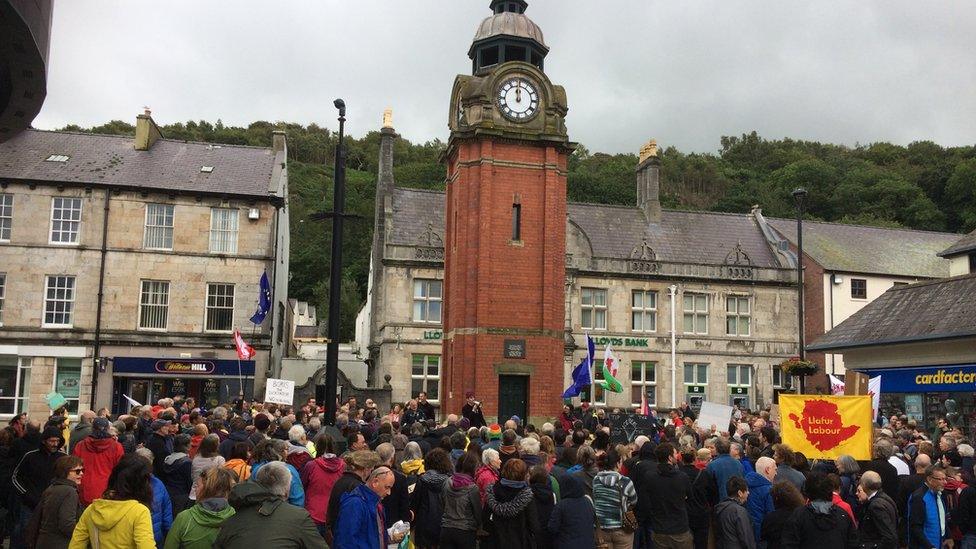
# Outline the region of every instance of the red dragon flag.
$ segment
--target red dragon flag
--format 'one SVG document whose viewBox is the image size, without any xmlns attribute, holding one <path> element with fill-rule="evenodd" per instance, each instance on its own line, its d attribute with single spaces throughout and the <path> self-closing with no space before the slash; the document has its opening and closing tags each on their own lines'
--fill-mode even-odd
<svg viewBox="0 0 976 549">
<path fill-rule="evenodd" d="M 239 331 L 240 330 L 234 330 L 234 341 L 238 356 L 240 360 L 248 360 L 254 357 L 256 353 L 255 349 L 244 341 Z"/>
</svg>

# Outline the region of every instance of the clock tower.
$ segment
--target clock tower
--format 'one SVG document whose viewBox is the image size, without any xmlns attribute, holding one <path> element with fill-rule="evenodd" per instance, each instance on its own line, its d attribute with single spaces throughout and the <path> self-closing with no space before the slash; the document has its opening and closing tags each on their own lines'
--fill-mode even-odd
<svg viewBox="0 0 976 549">
<path fill-rule="evenodd" d="M 442 415 L 460 412 L 469 391 L 482 403 L 484 415 L 504 421 L 514 414 L 537 421 L 559 415 L 564 378 L 566 189 L 567 159 L 575 145 L 568 140 L 565 123 L 567 108 L 565 89 L 552 83 L 543 70 L 548 50 L 541 29 L 524 14 L 528 3 L 523 0 L 492 0 L 493 15 L 481 22 L 469 51 L 473 75 L 458 75 L 452 90 L 449 115 L 450 138 L 444 158 L 447 171 L 444 308 Z"/>
</svg>

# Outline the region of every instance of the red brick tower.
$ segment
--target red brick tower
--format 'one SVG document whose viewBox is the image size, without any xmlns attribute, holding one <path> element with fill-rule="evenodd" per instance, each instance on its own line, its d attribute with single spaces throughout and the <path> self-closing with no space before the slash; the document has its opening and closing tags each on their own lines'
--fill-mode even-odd
<svg viewBox="0 0 976 549">
<path fill-rule="evenodd" d="M 468 391 L 474 391 L 487 417 L 506 419 L 512 415 L 535 420 L 556 416 L 561 408 L 564 374 L 566 177 L 568 155 L 573 149 L 565 131 L 566 99 L 564 88 L 552 84 L 542 69 L 547 49 L 540 29 L 524 15 L 525 0 L 495 0 L 490 3 L 494 14 L 481 23 L 469 53 L 473 63 L 473 76 L 459 75 L 451 96 L 450 121 L 451 134 L 445 158 L 447 173 L 442 414 L 459 413 Z"/>
</svg>

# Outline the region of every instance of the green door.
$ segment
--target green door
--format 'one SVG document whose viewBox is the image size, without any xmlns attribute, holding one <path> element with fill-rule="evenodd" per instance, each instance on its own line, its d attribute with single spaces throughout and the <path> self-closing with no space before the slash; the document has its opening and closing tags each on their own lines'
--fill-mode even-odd
<svg viewBox="0 0 976 549">
<path fill-rule="evenodd" d="M 499 411 L 498 420 L 500 424 L 516 415 L 523 420 L 523 425 L 527 418 L 528 402 L 528 376 L 514 375 L 501 375 L 499 378 Z"/>
</svg>

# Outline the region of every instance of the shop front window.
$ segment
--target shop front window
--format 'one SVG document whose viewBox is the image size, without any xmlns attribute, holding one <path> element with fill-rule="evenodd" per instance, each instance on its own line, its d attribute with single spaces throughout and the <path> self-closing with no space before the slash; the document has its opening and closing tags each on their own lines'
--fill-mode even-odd
<svg viewBox="0 0 976 549">
<path fill-rule="evenodd" d="M 65 397 L 69 414 L 74 415 L 78 414 L 81 382 L 81 359 L 59 358 L 56 364 L 56 371 L 53 390 Z"/>
<path fill-rule="evenodd" d="M 29 400 L 31 365 L 31 359 L 9 355 L 0 355 L 0 414 L 15 414 L 26 412 L 28 408 Z"/>
</svg>

